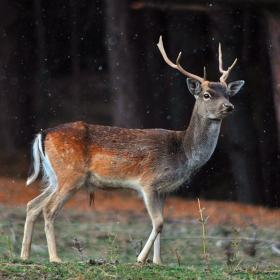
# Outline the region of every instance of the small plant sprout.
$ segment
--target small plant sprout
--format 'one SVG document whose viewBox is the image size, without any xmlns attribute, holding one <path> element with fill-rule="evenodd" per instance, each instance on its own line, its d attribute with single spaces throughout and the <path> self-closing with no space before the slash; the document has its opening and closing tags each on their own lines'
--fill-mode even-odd
<svg viewBox="0 0 280 280">
<path fill-rule="evenodd" d="M 76 237 L 76 235 L 73 240 L 74 244 L 74 247 L 71 247 L 74 249 L 78 251 L 79 251 L 81 259 L 81 261 L 84 261 L 83 253 L 82 252 L 85 247 L 86 246 L 81 247 L 80 240 L 79 241 Z"/>
<path fill-rule="evenodd" d="M 1 228 L 0 231 L 3 237 L 8 248 L 9 254 L 9 258 L 12 259 L 13 259 L 13 252 L 12 245 L 9 240 L 9 238 Z"/>
<path fill-rule="evenodd" d="M 112 264 L 116 264 L 120 262 L 117 260 L 118 254 L 117 256 L 117 251 L 119 246 L 115 244 L 116 238 L 117 237 L 113 234 L 109 234 L 108 237 L 108 243 L 109 247 L 106 250 L 106 252 L 109 257 L 110 261 Z"/>
<path fill-rule="evenodd" d="M 134 248 L 136 257 L 136 259 L 142 250 L 142 239 L 138 240 L 133 240 L 131 236 L 129 236 L 130 240 L 130 241 L 132 244 Z"/>
<path fill-rule="evenodd" d="M 200 201 L 198 197 L 198 204 L 200 216 L 200 219 L 197 220 L 200 221 L 202 226 L 202 241 L 203 251 L 205 259 L 209 273 L 210 271 L 211 273 L 209 261 L 210 259 L 210 253 L 207 253 L 206 250 L 206 243 L 205 228 L 205 224 L 209 216 L 205 219 L 203 217 L 203 210 L 205 210 L 205 208 L 202 208 L 201 210 Z"/>
<path fill-rule="evenodd" d="M 179 267 L 181 262 L 181 257 L 179 256 L 177 248 L 173 248 L 173 251 L 177 259 L 177 260 Z"/>
<path fill-rule="evenodd" d="M 231 243 L 231 245 L 233 249 L 233 257 L 234 258 L 230 259 L 231 264 L 233 264 L 237 257 L 238 249 L 238 245 L 239 247 L 240 242 L 241 241 L 237 240 L 238 230 L 234 228 L 232 230 L 232 234 L 234 239 Z"/>
<path fill-rule="evenodd" d="M 237 264 L 235 268 L 232 267 L 233 263 L 236 261 L 237 257 L 238 249 L 240 242 L 237 237 L 238 233 L 239 233 L 237 229 L 233 228 L 231 232 L 233 236 L 233 241 L 231 241 L 231 246 L 233 249 L 233 256 L 231 260 L 230 258 L 230 264 L 232 271 L 232 273 L 236 273 L 235 272 L 238 268 L 242 262 L 245 258 L 246 256 L 243 257 Z"/>
</svg>

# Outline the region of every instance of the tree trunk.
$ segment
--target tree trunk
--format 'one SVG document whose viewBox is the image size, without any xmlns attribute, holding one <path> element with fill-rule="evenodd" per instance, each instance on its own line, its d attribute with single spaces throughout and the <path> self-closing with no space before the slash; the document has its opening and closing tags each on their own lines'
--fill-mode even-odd
<svg viewBox="0 0 280 280">
<path fill-rule="evenodd" d="M 278 147 L 280 151 L 280 13 L 276 13 L 266 12 L 266 16 L 268 23 L 269 29 L 268 27 L 269 33 L 269 43 L 270 64 L 272 75 L 273 89 L 275 109 L 277 122 Z"/>
<path fill-rule="evenodd" d="M 81 115 L 82 110 L 81 106 L 80 89 L 80 83 L 79 79 L 80 71 L 79 45 L 78 28 L 78 20 L 77 15 L 78 3 L 79 2 L 75 3 L 71 6 L 71 12 L 72 18 L 71 16 L 70 26 L 72 27 L 71 50 L 72 66 L 71 64 L 72 69 L 71 74 L 73 79 L 72 82 L 71 89 L 72 101 L 71 105 L 72 104 L 70 111 L 73 118 L 76 121 L 80 119 L 82 114 Z"/>
<path fill-rule="evenodd" d="M 134 63 L 134 56 L 133 49 L 130 44 L 130 34 L 129 32 L 132 28 L 130 21 L 131 12 L 129 8 L 129 0 L 105 0 L 106 22 L 106 43 L 108 64 L 110 79 L 110 87 L 109 85 L 111 100 L 113 125 L 124 127 L 140 127 L 141 119 L 137 106 L 137 98 L 134 79 L 136 71 L 140 71 Z"/>
<path fill-rule="evenodd" d="M 16 53 L 16 33 L 7 33 L 7 27 L 15 20 L 16 16 L 16 11 L 13 7 L 9 5 L 9 1 L 1 1 L 0 6 L 0 16 L 2 20 L 0 27 L 0 33 L 4 35 L 0 39 L 1 52 L 0 55 L 0 124 L 0 135 L 1 141 L 0 148 L 1 156 L 6 155 L 10 155 L 15 153 L 15 138 L 13 134 L 14 129 L 13 124 L 15 121 L 15 112 L 13 112 L 18 95 L 16 86 L 11 86 L 14 82 L 13 78 L 16 77 L 15 72 L 16 66 L 14 58 L 14 54 Z M 7 10 L 9 10 L 9 17 L 6 16 Z"/>
<path fill-rule="evenodd" d="M 265 189 L 264 191 L 266 199 L 266 203 L 271 206 L 276 207 L 280 205 L 279 175 L 280 165 L 279 150 L 280 152 L 280 22 L 279 18 L 280 14 L 267 13 L 265 14 L 267 21 L 267 25 L 263 24 L 262 34 L 261 38 L 267 36 L 268 41 L 264 42 L 264 45 L 268 46 L 268 54 L 262 56 L 260 61 L 263 61 L 262 74 L 262 91 L 266 94 L 264 98 L 266 102 L 261 102 L 262 106 L 261 107 L 263 111 L 263 127 L 260 129 L 261 133 L 261 148 L 262 146 L 261 155 L 263 168 L 262 169 L 265 185 Z M 271 79 L 264 79 L 265 76 L 272 77 Z M 267 34 L 267 30 L 269 30 L 268 36 Z M 276 128 L 278 133 L 275 133 Z"/>
<path fill-rule="evenodd" d="M 166 91 L 167 84 L 164 70 L 168 67 L 164 61 L 158 49 L 157 45 L 163 24 L 161 16 L 156 10 L 147 9 L 144 14 L 138 11 L 133 12 L 134 17 L 133 18 L 134 22 L 141 22 L 141 29 L 138 35 L 135 39 L 137 47 L 137 54 L 138 76 L 136 82 L 137 88 L 137 92 L 140 97 L 141 103 L 141 108 L 143 116 L 143 124 L 145 128 L 167 128 L 168 123 L 166 109 L 168 107 L 168 103 Z"/>
<path fill-rule="evenodd" d="M 47 60 L 46 54 L 45 33 L 45 29 L 43 21 L 42 12 L 43 12 L 41 4 L 41 0 L 34 0 L 34 10 L 35 20 L 37 24 L 36 32 L 37 42 L 37 48 L 36 46 L 37 54 L 37 65 L 36 82 L 37 82 L 35 86 L 36 98 L 35 106 L 37 110 L 36 116 L 37 120 L 37 124 L 40 129 L 46 128 L 46 124 L 49 110 L 48 105 L 48 93 L 49 95 L 48 89 L 49 75 L 48 71 L 46 67 L 46 58 Z"/>
</svg>

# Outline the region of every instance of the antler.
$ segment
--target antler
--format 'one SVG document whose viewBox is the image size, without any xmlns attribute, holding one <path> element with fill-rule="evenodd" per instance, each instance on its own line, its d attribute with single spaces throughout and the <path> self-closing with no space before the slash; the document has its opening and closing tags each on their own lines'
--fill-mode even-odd
<svg viewBox="0 0 280 280">
<path fill-rule="evenodd" d="M 206 81 L 206 71 L 204 66 L 204 76 L 203 78 L 196 75 L 190 73 L 184 70 L 181 66 L 179 62 L 181 57 L 181 54 L 183 53 L 180 52 L 176 61 L 176 64 L 172 63 L 167 56 L 163 46 L 162 37 L 160 35 L 159 42 L 157 45 L 166 63 L 172 67 L 178 70 L 185 75 L 198 81 L 202 83 L 205 81 Z"/>
<path fill-rule="evenodd" d="M 235 60 L 232 65 L 227 69 L 229 70 L 223 70 L 222 53 L 221 49 L 221 45 L 219 42 L 219 70 L 222 74 L 222 76 L 220 78 L 220 82 L 224 82 L 225 83 L 228 76 L 230 72 L 235 65 L 237 61 L 237 57 Z"/>
</svg>

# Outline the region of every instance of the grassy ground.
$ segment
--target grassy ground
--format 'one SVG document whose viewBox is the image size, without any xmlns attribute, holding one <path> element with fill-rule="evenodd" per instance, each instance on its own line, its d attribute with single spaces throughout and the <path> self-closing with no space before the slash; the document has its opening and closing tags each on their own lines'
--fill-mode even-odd
<svg viewBox="0 0 280 280">
<path fill-rule="evenodd" d="M 280 211 L 232 203 L 202 201 L 201 206 L 207 208 L 203 211 L 205 216 L 210 215 L 205 225 L 206 235 L 206 250 L 210 255 L 209 265 L 212 272 L 208 271 L 202 244 L 202 224 L 198 221 L 199 217 L 197 202 L 174 198 L 168 198 L 165 209 L 165 223 L 162 236 L 162 255 L 165 266 L 154 265 L 150 263 L 142 264 L 136 264 L 136 252 L 132 241 L 143 240 L 143 245 L 148 238 L 151 228 L 151 223 L 141 200 L 134 195 L 123 193 L 114 195 L 100 194 L 96 195 L 94 210 L 88 207 L 88 194 L 80 193 L 62 209 L 57 218 L 55 224 L 58 253 L 62 260 L 63 264 L 52 264 L 48 262 L 48 256 L 43 219 L 39 218 L 35 228 L 31 251 L 31 262 L 24 262 L 19 260 L 25 216 L 25 208 L 26 202 L 33 198 L 38 190 L 38 186 L 25 188 L 24 183 L 20 180 L 0 180 L 0 232 L 0 279 L 280 279 L 280 256 L 272 248 L 272 242 L 279 249 L 280 234 L 279 227 Z M 73 240 L 75 236 L 80 242 L 80 246 L 84 248 L 81 255 L 75 247 Z M 176 247 L 178 256 L 173 252 Z"/>
<path fill-rule="evenodd" d="M 82 247 L 85 246 L 83 253 L 85 260 L 103 258 L 113 258 L 123 263 L 134 263 L 136 259 L 134 246 L 129 239 L 146 241 L 151 229 L 151 224 L 148 217 L 137 216 L 133 213 L 95 212 L 83 212 L 70 209 L 60 211 L 56 221 L 56 236 L 59 255 L 65 261 L 80 261 L 80 253 L 73 248 L 74 244 L 73 240 L 76 235 Z M 177 265 L 177 259 L 173 251 L 176 247 L 181 259 L 181 265 L 190 265 L 199 268 L 205 267 L 205 262 L 201 238 L 202 232 L 200 223 L 196 220 L 188 221 L 166 219 L 162 236 L 162 252 L 164 263 L 171 265 Z M 270 244 L 263 242 L 256 243 L 240 240 L 244 238 L 252 237 L 254 233 L 254 228 L 249 226 L 244 228 L 238 228 L 238 233 L 236 238 L 238 245 L 235 251 L 237 255 L 236 262 L 245 257 L 241 264 L 249 266 L 257 265 L 264 268 L 272 263 L 280 265 L 280 256 L 273 252 Z M 235 240 L 231 233 L 232 227 L 225 225 L 212 225 L 209 221 L 206 225 L 206 248 L 210 255 L 210 265 L 214 267 L 226 265 L 228 257 L 233 258 L 234 248 L 229 244 Z M 0 228 L 4 231 L 4 235 L 0 236 L 0 251 L 3 257 L 10 256 L 9 249 L 5 238 L 9 238 L 14 257 L 19 257 L 25 217 L 24 207 L 17 207 L 12 212 L 2 209 Z M 48 261 L 48 254 L 46 244 L 43 219 L 39 218 L 35 228 L 31 252 L 31 259 L 39 261 Z M 258 230 L 258 240 L 265 240 L 269 241 L 280 240 L 280 232 L 272 228 L 266 227 Z"/>
<path fill-rule="evenodd" d="M 162 253 L 165 266 L 152 265 L 148 263 L 141 265 L 136 263 L 136 256 L 134 247 L 131 241 L 140 240 L 146 241 L 151 228 L 149 219 L 132 213 L 100 212 L 83 212 L 72 209 L 62 210 L 56 221 L 56 236 L 59 255 L 65 263 L 61 264 L 49 264 L 45 237 L 43 220 L 39 219 L 35 228 L 31 252 L 31 262 L 23 262 L 18 260 L 20 251 L 25 215 L 25 207 L 14 207 L 7 210 L 1 209 L 0 227 L 3 231 L 0 237 L 0 279 L 7 279 L 143 279 L 276 279 L 280 279 L 280 265 L 279 256 L 272 251 L 271 245 L 264 242 L 254 243 L 240 240 L 244 238 L 253 237 L 254 227 L 239 228 L 235 241 L 233 235 L 228 233 L 233 229 L 228 225 L 212 225 L 210 221 L 206 225 L 206 249 L 210 254 L 209 265 L 212 273 L 208 272 L 203 251 L 201 236 L 201 223 L 195 220 L 186 221 L 170 219 L 166 219 L 162 240 Z M 276 231 L 274 227 L 259 229 L 257 238 L 264 240 L 279 240 L 280 232 Z M 73 240 L 75 236 L 80 242 L 80 247 L 86 247 L 82 250 L 83 258 L 81 263 L 81 254 L 75 249 Z M 180 267 L 174 251 L 176 247 L 180 260 Z M 102 263 L 101 265 L 93 264 L 93 259 Z M 234 252 L 237 256 L 233 263 L 228 259 L 234 259 Z M 230 246 L 231 242 L 236 245 L 236 249 Z"/>
<path fill-rule="evenodd" d="M 185 266 L 169 266 L 146 264 L 141 264 L 93 265 L 86 263 L 64 263 L 60 264 L 54 263 L 28 262 L 17 261 L 9 262 L 1 260 L 0 265 L 0 275 L 1 279 L 74 279 L 204 279 L 274 279 L 279 279 L 280 275 L 279 270 L 272 269 L 262 270 L 238 269 L 234 271 L 223 268 L 215 268 L 210 273 L 204 270 Z"/>
</svg>

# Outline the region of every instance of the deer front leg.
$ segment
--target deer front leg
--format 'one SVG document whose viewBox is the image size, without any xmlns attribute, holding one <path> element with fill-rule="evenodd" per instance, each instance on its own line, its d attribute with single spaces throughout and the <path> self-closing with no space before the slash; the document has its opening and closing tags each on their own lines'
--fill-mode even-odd
<svg viewBox="0 0 280 280">
<path fill-rule="evenodd" d="M 152 221 L 153 228 L 151 233 L 143 249 L 139 255 L 137 259 L 138 262 L 145 262 L 147 258 L 152 246 L 153 246 L 155 240 L 162 230 L 164 222 L 163 220 L 162 209 L 162 204 L 160 195 L 157 191 L 148 189 L 143 191 L 144 200 L 149 214 Z M 158 243 L 156 244 L 157 248 L 159 248 Z"/>
<path fill-rule="evenodd" d="M 48 193 L 42 193 L 37 197 L 29 202 L 28 202 L 27 206 L 26 215 L 26 220 L 24 228 L 24 233 L 22 245 L 21 255 L 21 259 L 25 260 L 29 260 L 30 256 L 30 251 L 33 233 L 34 227 L 38 217 L 42 214 L 42 209 L 46 200 L 47 200 L 50 194 Z"/>
</svg>

